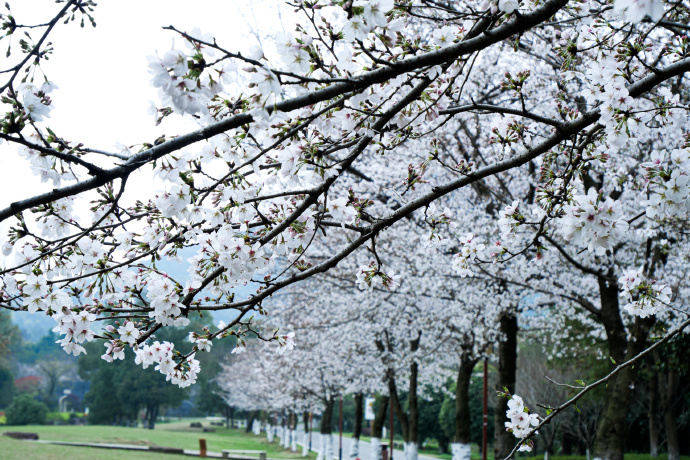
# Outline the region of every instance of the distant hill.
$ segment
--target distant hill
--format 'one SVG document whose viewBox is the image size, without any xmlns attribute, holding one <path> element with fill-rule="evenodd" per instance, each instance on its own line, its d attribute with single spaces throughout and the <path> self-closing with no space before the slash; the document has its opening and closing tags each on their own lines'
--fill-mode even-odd
<svg viewBox="0 0 690 460">
<path fill-rule="evenodd" d="M 12 311 L 12 322 L 17 325 L 21 331 L 24 340 L 36 343 L 56 326 L 55 322 L 52 318 L 40 313 L 31 314 L 27 312 L 16 312 Z"/>
</svg>

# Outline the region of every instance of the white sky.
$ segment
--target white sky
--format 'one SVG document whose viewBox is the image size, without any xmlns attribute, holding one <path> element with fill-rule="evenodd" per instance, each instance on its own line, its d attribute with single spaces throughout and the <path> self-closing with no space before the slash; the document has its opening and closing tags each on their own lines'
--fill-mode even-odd
<svg viewBox="0 0 690 460">
<path fill-rule="evenodd" d="M 114 152 L 116 143 L 130 145 L 153 141 L 161 135 L 180 135 L 198 128 L 194 122 L 176 115 L 168 116 L 158 128 L 148 111 L 151 101 L 161 107 L 157 89 L 150 85 L 147 56 L 157 54 L 162 55 L 175 44 L 177 49 L 187 49 L 182 39 L 173 32 L 161 28 L 170 24 L 183 31 L 190 31 L 198 26 L 202 33 L 212 33 L 219 45 L 231 51 L 247 52 L 252 46 L 259 44 L 257 34 L 266 46 L 271 40 L 265 37 L 294 28 L 295 13 L 281 0 L 198 0 L 194 2 L 178 0 L 100 0 L 93 14 L 98 27 L 94 28 L 86 21 L 84 29 L 79 26 L 80 17 L 66 25 L 59 22 L 49 37 L 55 51 L 42 66 L 49 79 L 59 87 L 52 93 L 53 109 L 49 119 L 40 125 L 50 127 L 61 137 L 74 143 L 81 142 L 88 147 Z M 52 183 L 43 183 L 31 173 L 29 162 L 17 154 L 17 147 L 4 142 L 0 145 L 0 209 L 14 202 L 53 189 Z M 9 0 L 13 15 L 18 24 L 36 24 L 50 21 L 63 5 L 50 0 Z M 160 181 L 151 181 L 151 166 L 146 166 L 129 177 L 123 204 L 131 204 L 136 199 L 147 200 L 164 187 Z M 5 58 L 7 39 L 0 41 L 0 68 L 5 69 L 16 64 L 23 56 L 18 45 L 23 32 L 12 37 L 13 52 L 10 59 Z M 91 193 L 77 202 L 74 211 L 78 220 L 85 223 L 90 201 L 95 194 Z M 0 224 L 0 242 L 5 240 L 6 231 L 15 220 L 8 219 Z M 38 41 L 45 28 L 30 31 L 33 41 Z M 0 265 L 4 264 L 4 257 L 0 253 Z M 43 83 L 41 75 L 35 82 Z"/>
<path fill-rule="evenodd" d="M 147 113 L 151 100 L 160 107 L 157 90 L 150 85 L 146 56 L 164 52 L 171 48 L 175 33 L 161 28 L 170 25 L 186 32 L 198 26 L 203 33 L 212 33 L 220 45 L 231 51 L 247 51 L 258 42 L 251 32 L 259 30 L 262 35 L 282 32 L 282 23 L 289 24 L 285 17 L 293 14 L 281 0 L 198 0 L 194 2 L 175 0 L 114 0 L 97 2 L 94 14 L 97 25 L 95 29 L 87 23 L 83 29 L 79 27 L 79 18 L 67 25 L 59 23 L 50 36 L 55 51 L 43 67 L 50 80 L 60 88 L 51 95 L 54 107 L 46 125 L 66 140 L 83 143 L 89 147 L 115 152 L 115 142 L 130 145 L 154 140 L 161 135 L 182 134 L 196 128 L 193 122 L 174 115 L 166 119 L 161 126 L 155 128 L 152 116 Z M 16 147 L 5 142 L 0 147 L 0 170 L 4 179 L 0 182 L 0 207 L 5 207 L 12 202 L 53 189 L 52 184 L 41 184 L 39 179 L 31 174 L 28 162 L 16 154 Z M 50 20 L 61 6 L 50 0 L 9 0 L 13 15 L 19 24 L 33 24 Z M 143 171 L 130 177 L 127 187 L 141 197 L 149 197 L 154 189 L 150 177 L 151 168 L 145 167 Z M 15 34 L 13 41 L 13 54 L 9 60 L 4 57 L 7 39 L 0 41 L 2 69 L 14 65 L 21 56 L 18 44 L 20 34 Z M 33 40 L 38 41 L 42 28 L 31 32 Z M 178 49 L 184 49 L 183 41 L 179 37 L 174 40 Z"/>
</svg>

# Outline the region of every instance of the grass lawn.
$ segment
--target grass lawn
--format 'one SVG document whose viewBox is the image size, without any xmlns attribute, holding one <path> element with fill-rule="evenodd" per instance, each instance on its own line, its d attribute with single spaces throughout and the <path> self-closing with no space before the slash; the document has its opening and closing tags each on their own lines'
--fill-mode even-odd
<svg viewBox="0 0 690 460">
<path fill-rule="evenodd" d="M 14 440 L 4 436 L 0 436 L 0 458 L 10 460 L 121 460 L 125 458 L 129 460 L 181 460 L 190 458 L 183 455 L 163 455 L 159 453 L 87 448 L 88 447 L 78 447 L 40 444 L 29 441 Z"/>
<path fill-rule="evenodd" d="M 189 428 L 189 420 L 182 422 L 174 422 L 157 425 L 156 429 L 152 430 L 133 428 L 106 426 L 26 426 L 16 427 L 6 426 L 0 427 L 0 432 L 11 431 L 36 432 L 41 440 L 67 441 L 164 446 L 198 450 L 200 437 L 206 439 L 208 451 L 220 452 L 224 449 L 245 450 L 266 450 L 268 458 L 295 459 L 302 459 L 301 448 L 295 454 L 280 447 L 277 442 L 268 445 L 265 435 L 257 436 L 240 430 L 214 426 L 216 433 L 203 433 L 201 428 Z M 149 459 L 170 460 L 184 457 L 176 455 L 165 455 L 133 451 L 116 451 L 104 449 L 37 444 L 26 441 L 18 441 L 0 435 L 0 458 L 16 459 L 68 459 L 72 460 L 115 459 L 127 458 L 127 460 Z M 310 453 L 309 459 L 316 459 L 316 453 Z M 204 427 L 210 427 L 209 422 L 203 422 Z"/>
<path fill-rule="evenodd" d="M 11 431 L 36 432 L 42 440 L 147 445 L 155 445 L 197 450 L 199 437 L 206 439 L 208 451 L 220 452 L 224 449 L 245 450 L 266 450 L 269 458 L 277 458 L 291 460 L 301 459 L 301 447 L 295 454 L 280 447 L 276 441 L 269 445 L 264 434 L 257 436 L 240 430 L 214 426 L 216 433 L 203 433 L 201 428 L 189 428 L 189 420 L 158 424 L 155 430 L 106 426 L 24 426 L 18 427 L 0 426 L 0 432 Z M 16 440 L 0 435 L 0 459 L 43 460 L 119 460 L 125 458 L 129 460 L 175 460 L 189 457 L 179 455 L 163 455 L 159 453 L 115 450 L 41 444 Z M 432 456 L 446 460 L 451 460 L 450 454 L 438 454 L 436 450 L 420 450 L 420 454 Z M 625 454 L 625 460 L 651 460 L 647 454 Z M 585 456 L 552 456 L 549 460 L 586 460 Z M 472 460 L 479 460 L 480 456 L 477 446 L 472 445 Z M 527 457 L 520 455 L 517 460 L 540 460 L 544 457 L 540 455 Z M 656 460 L 667 460 L 666 454 L 661 454 Z M 493 460 L 493 450 L 489 449 L 489 460 Z M 316 459 L 316 454 L 311 452 L 308 459 Z M 202 421 L 204 427 L 211 427 L 207 421 Z M 682 456 L 680 460 L 690 460 L 689 456 Z"/>
</svg>

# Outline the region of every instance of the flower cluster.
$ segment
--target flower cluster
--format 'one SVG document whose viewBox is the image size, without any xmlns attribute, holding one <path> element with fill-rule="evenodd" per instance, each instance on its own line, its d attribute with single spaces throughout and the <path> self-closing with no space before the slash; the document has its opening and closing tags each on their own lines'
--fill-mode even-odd
<svg viewBox="0 0 690 460">
<path fill-rule="evenodd" d="M 164 106 L 171 106 L 178 112 L 192 115 L 205 112 L 211 99 L 223 90 L 223 83 L 231 83 L 237 66 L 232 62 L 227 62 L 222 70 L 217 71 L 215 77 L 209 72 L 203 72 L 206 65 L 199 43 L 187 40 L 186 44 L 191 50 L 191 56 L 179 50 L 170 50 L 164 54 L 162 58 L 155 56 L 148 56 L 149 72 L 152 76 L 152 85 L 158 89 Z M 201 34 L 200 29 L 195 29 L 189 34 L 193 38 L 207 42 L 213 42 L 213 37 L 209 34 Z M 213 49 L 204 49 L 204 53 L 209 56 L 213 56 Z"/>
<path fill-rule="evenodd" d="M 276 43 L 283 62 L 287 65 L 289 70 L 296 73 L 307 74 L 310 69 L 310 58 L 308 52 L 304 49 L 308 49 L 313 40 L 304 33 L 298 42 L 291 34 L 283 33 L 279 33 L 276 38 Z"/>
<path fill-rule="evenodd" d="M 520 396 L 513 395 L 508 402 L 508 410 L 506 414 L 509 419 L 505 424 L 506 430 L 513 433 L 515 437 L 524 440 L 518 451 L 531 452 L 533 445 L 532 439 L 524 439 L 532 434 L 533 428 L 539 424 L 539 418 L 537 414 L 531 414 Z"/>
<path fill-rule="evenodd" d="M 333 218 L 340 222 L 343 229 L 346 224 L 354 224 L 357 217 L 357 210 L 352 206 L 348 206 L 348 197 L 342 197 L 332 200 L 330 200 L 328 206 Z"/>
<path fill-rule="evenodd" d="M 452 270 L 461 277 L 472 276 L 473 272 L 470 268 L 470 264 L 474 262 L 477 257 L 481 257 L 486 246 L 478 240 L 470 233 L 468 233 L 465 238 L 460 241 L 462 246 L 461 252 L 454 255 L 452 263 Z"/>
<path fill-rule="evenodd" d="M 34 175 L 40 178 L 42 183 L 50 181 L 54 187 L 59 187 L 63 180 L 67 180 L 72 174 L 69 168 L 60 160 L 53 157 L 41 154 L 39 151 L 24 146 L 18 147 L 18 154 L 28 160 L 31 166 L 31 170 Z"/>
<path fill-rule="evenodd" d="M 295 346 L 295 339 L 294 341 L 295 333 L 290 331 L 287 335 L 280 336 L 276 336 L 278 343 L 278 347 L 276 350 L 277 353 L 281 354 L 287 351 L 293 350 Z"/>
<path fill-rule="evenodd" d="M 127 321 L 124 325 L 118 328 L 117 332 L 120 336 L 120 341 L 127 344 L 131 346 L 135 345 L 140 335 L 140 331 L 133 322 Z"/>
<path fill-rule="evenodd" d="M 150 298 L 152 298 L 151 305 L 154 309 L 154 311 L 149 312 L 149 317 L 153 318 L 159 323 L 163 325 L 186 326 L 190 319 L 180 316 L 183 306 L 179 301 L 179 293 L 175 284 L 172 279 L 166 276 L 160 275 L 154 272 L 149 276 L 147 284 Z"/>
<path fill-rule="evenodd" d="M 515 200 L 511 205 L 508 205 L 499 213 L 500 217 L 498 223 L 499 229 L 501 233 L 501 238 L 508 241 L 514 239 L 518 227 L 526 221 L 522 213 L 519 209 L 519 200 Z"/>
<path fill-rule="evenodd" d="M 384 27 L 389 23 L 386 15 L 394 6 L 394 0 L 370 0 L 372 1 L 357 0 L 354 5 L 357 6 L 360 13 L 353 16 L 345 25 L 341 31 L 346 41 L 352 42 L 359 40 L 365 40 L 370 32 L 376 27 Z"/>
<path fill-rule="evenodd" d="M 448 241 L 439 231 L 439 227 L 445 224 L 448 224 L 448 229 L 452 231 L 458 227 L 458 224 L 452 219 L 452 213 L 448 207 L 445 207 L 441 212 L 433 202 L 427 208 L 425 214 L 425 222 L 432 228 L 428 236 L 424 241 L 424 245 L 431 247 L 438 247 Z"/>
<path fill-rule="evenodd" d="M 622 288 L 623 294 L 628 303 L 623 308 L 632 315 L 644 318 L 654 315 L 666 304 L 670 303 L 671 289 L 667 285 L 644 282 L 643 269 L 641 266 L 639 269 L 631 269 L 626 271 L 618 280 Z"/>
<path fill-rule="evenodd" d="M 53 108 L 51 104 L 51 98 L 47 95 L 57 88 L 56 84 L 47 81 L 39 87 L 31 83 L 27 82 L 23 83 L 18 86 L 18 93 L 22 95 L 22 104 L 25 116 L 29 118 L 34 122 L 38 122 L 42 121 L 46 118 L 50 118 L 50 113 Z"/>
<path fill-rule="evenodd" d="M 574 196 L 572 202 L 564 207 L 566 216 L 562 219 L 562 231 L 565 239 L 573 241 L 577 245 L 587 245 L 588 250 L 600 255 L 611 249 L 613 243 L 619 240 L 628 229 L 629 225 L 623 215 L 621 203 L 608 197 L 602 202 L 602 197 L 592 187 L 587 194 Z"/>
<path fill-rule="evenodd" d="M 91 325 L 96 319 L 96 315 L 85 309 L 77 313 L 67 306 L 63 306 L 53 317 L 58 325 L 52 331 L 66 336 L 57 341 L 67 353 L 71 353 L 77 356 L 81 353 L 86 353 L 84 348 L 80 344 L 86 341 L 92 341 L 94 337 L 94 333 L 91 329 Z"/>
<path fill-rule="evenodd" d="M 47 237 L 55 236 L 62 237 L 70 234 L 70 222 L 73 222 L 73 208 L 74 198 L 70 197 L 53 202 L 42 217 L 37 220 L 37 226 L 41 231 L 42 236 Z"/>
<path fill-rule="evenodd" d="M 161 374 L 166 375 L 166 379 L 183 388 L 191 385 L 195 383 L 200 369 L 199 361 L 195 359 L 193 354 L 188 357 L 176 366 L 174 358 L 174 344 L 169 342 L 160 343 L 156 341 L 150 345 L 146 344 L 135 350 L 135 362 L 137 365 L 141 364 L 144 369 L 151 365 L 155 365 L 155 369 L 159 371 Z"/>
<path fill-rule="evenodd" d="M 628 21 L 635 22 L 640 22 L 647 16 L 649 16 L 653 22 L 659 21 L 663 16 L 665 11 L 663 4 L 660 0 L 616 0 L 614 3 L 614 10 L 618 12 L 625 12 L 625 16 Z"/>
<path fill-rule="evenodd" d="M 194 332 L 190 332 L 189 337 L 190 341 L 195 344 L 195 350 L 200 351 L 210 352 L 213 343 L 210 339 L 204 336 L 200 336 L 200 335 Z"/>
<path fill-rule="evenodd" d="M 117 360 L 125 360 L 125 345 L 122 341 L 118 340 L 111 340 L 104 343 L 105 348 L 106 346 L 106 351 L 101 357 L 105 362 L 111 363 Z"/>
<path fill-rule="evenodd" d="M 651 153 L 650 161 L 642 163 L 640 167 L 648 182 L 647 187 L 649 194 L 648 199 L 641 202 L 648 217 L 660 219 L 666 217 L 684 216 L 690 208 L 690 188 L 688 184 L 690 177 L 690 154 L 687 149 L 675 149 L 671 151 L 667 162 L 667 152 L 655 150 Z"/>
<path fill-rule="evenodd" d="M 400 286 L 401 275 L 393 273 L 387 274 L 381 271 L 380 270 L 376 261 L 372 261 L 367 265 L 363 265 L 358 268 L 356 275 L 356 282 L 359 288 L 359 289 L 372 291 L 375 287 L 382 287 L 391 291 Z"/>
</svg>

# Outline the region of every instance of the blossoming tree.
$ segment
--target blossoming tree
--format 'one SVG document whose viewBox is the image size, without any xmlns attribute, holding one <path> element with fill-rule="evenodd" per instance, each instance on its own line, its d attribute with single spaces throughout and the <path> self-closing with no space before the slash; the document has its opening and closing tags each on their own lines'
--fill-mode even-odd
<svg viewBox="0 0 690 460">
<path fill-rule="evenodd" d="M 485 0 L 448 4 L 410 0 L 333 1 L 299 0 L 290 3 L 303 17 L 289 32 L 271 36 L 274 50 L 241 45 L 234 50 L 205 33 L 167 28 L 187 45 L 148 59 L 153 85 L 161 92 L 157 122 L 184 116 L 200 125 L 196 131 L 149 141 L 121 139 L 128 147 L 115 151 L 69 139 L 50 127 L 51 96 L 57 87 L 41 69 L 51 53 L 50 32 L 77 17 L 94 25 L 99 8 L 91 0 L 61 0 L 51 21 L 32 25 L 31 18 L 15 18 L 8 4 L 0 17 L 7 38 L 23 35 L 2 71 L 0 138 L 30 162 L 32 172 L 54 187 L 51 191 L 15 200 L 0 211 L 0 220 L 10 225 L 3 245 L 2 308 L 53 317 L 65 352 L 80 354 L 85 341 L 102 340 L 105 360 L 127 359 L 130 352 L 142 366 L 153 366 L 178 386 L 192 385 L 201 369 L 194 356 L 226 337 L 257 333 L 253 316 L 271 311 L 271 297 L 366 251 L 368 261 L 352 272 L 362 289 L 395 289 L 403 280 L 378 252 L 376 245 L 404 219 L 415 219 L 435 242 L 450 226 L 461 223 L 475 234 L 497 227 L 502 241 L 450 234 L 456 251 L 429 252 L 430 256 L 455 267 L 458 276 L 467 276 L 486 263 L 502 265 L 521 258 L 563 260 L 593 278 L 576 277 L 576 293 L 564 292 L 586 309 L 588 292 L 598 287 L 601 306 L 589 310 L 603 319 L 615 364 L 608 377 L 621 400 L 611 398 L 595 448 L 597 457 L 622 460 L 616 404 L 625 404 L 625 383 L 634 359 L 645 353 L 650 318 L 661 313 L 675 334 L 687 325 L 672 288 L 679 276 L 660 267 L 682 267 L 687 213 L 688 201 L 687 88 L 682 77 L 689 69 L 686 5 L 661 1 Z M 235 320 L 192 334 L 188 345 L 155 341 L 158 329 L 189 324 L 189 315 L 235 309 Z M 444 200 L 478 206 L 497 191 L 511 199 L 475 223 L 442 211 Z M 165 191 L 126 204 L 132 173 L 150 168 Z M 510 414 L 513 433 L 529 440 L 534 419 L 514 395 Z M 162 258 L 176 260 L 190 250 L 186 279 L 175 279 L 155 264 Z M 291 348 L 295 339 L 290 333 L 276 331 L 261 337 Z M 257 288 L 247 299 L 235 299 L 234 290 L 251 282 Z M 453 148 L 440 137 L 447 126 L 457 127 Z M 117 318 L 119 327 L 97 328 L 103 318 Z M 90 201 L 90 215 L 76 216 L 74 208 Z M 333 232 L 341 236 L 328 246 L 317 243 Z"/>
</svg>

